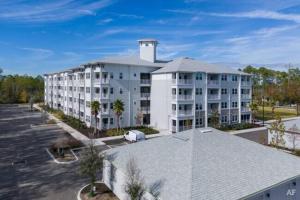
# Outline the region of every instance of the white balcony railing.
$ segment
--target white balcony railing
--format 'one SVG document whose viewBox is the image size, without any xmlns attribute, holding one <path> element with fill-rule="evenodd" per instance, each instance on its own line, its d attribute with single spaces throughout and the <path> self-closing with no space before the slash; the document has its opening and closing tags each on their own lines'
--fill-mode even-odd
<svg viewBox="0 0 300 200">
<path fill-rule="evenodd" d="M 142 94 L 141 92 L 141 97 L 144 98 L 149 98 L 150 97 L 150 93 L 147 93 L 143 92 Z"/>
<path fill-rule="evenodd" d="M 151 84 L 151 80 L 149 79 L 141 79 L 140 82 L 140 84 Z"/>
<path fill-rule="evenodd" d="M 144 112 L 150 112 L 150 107 L 148 106 L 143 106 L 142 108 L 141 106 L 141 111 Z"/>
<path fill-rule="evenodd" d="M 192 110 L 179 110 L 178 113 L 178 115 L 185 116 L 186 116 L 192 115 Z"/>
<path fill-rule="evenodd" d="M 243 99 L 250 99 L 250 97 L 251 99 L 250 94 L 242 94 L 241 97 Z"/>
<path fill-rule="evenodd" d="M 193 83 L 192 79 L 178 79 L 178 84 L 184 85 L 188 85 Z"/>
<path fill-rule="evenodd" d="M 244 86 L 251 86 L 251 82 L 249 81 L 241 81 L 241 85 Z"/>
<path fill-rule="evenodd" d="M 208 86 L 218 86 L 220 84 L 219 80 L 208 80 Z"/>
<path fill-rule="evenodd" d="M 109 97 L 108 93 L 103 93 L 101 96 L 102 99 L 108 99 Z"/>
<path fill-rule="evenodd" d="M 248 107 L 241 107 L 241 112 L 250 112 L 252 110 Z"/>
<path fill-rule="evenodd" d="M 175 96 L 177 95 L 172 95 L 172 99 L 174 100 L 178 99 L 176 100 L 193 100 L 193 96 L 191 95 L 181 95 Z"/>
<path fill-rule="evenodd" d="M 213 114 L 211 113 L 219 112 L 219 109 L 215 108 L 211 109 L 208 109 L 208 114 Z"/>
<path fill-rule="evenodd" d="M 208 100 L 216 100 L 220 99 L 220 95 L 218 94 L 210 94 L 207 96 Z"/>
<path fill-rule="evenodd" d="M 180 132 L 183 131 L 187 130 L 192 129 L 192 125 L 188 125 L 190 126 L 179 126 L 179 130 Z"/>
</svg>

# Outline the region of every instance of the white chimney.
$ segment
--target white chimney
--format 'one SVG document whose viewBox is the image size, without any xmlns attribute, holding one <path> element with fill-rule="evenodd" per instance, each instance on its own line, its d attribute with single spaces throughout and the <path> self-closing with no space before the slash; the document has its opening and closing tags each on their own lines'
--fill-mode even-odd
<svg viewBox="0 0 300 200">
<path fill-rule="evenodd" d="M 140 39 L 142 40 L 138 40 L 140 49 L 140 59 L 147 60 L 145 61 L 153 62 L 153 64 L 156 60 L 156 47 L 158 43 L 158 41 L 154 39 Z"/>
</svg>

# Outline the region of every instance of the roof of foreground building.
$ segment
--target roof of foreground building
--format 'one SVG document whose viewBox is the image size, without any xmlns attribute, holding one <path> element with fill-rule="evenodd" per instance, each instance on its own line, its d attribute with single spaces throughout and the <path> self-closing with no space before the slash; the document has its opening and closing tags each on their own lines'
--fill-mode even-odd
<svg viewBox="0 0 300 200">
<path fill-rule="evenodd" d="M 152 73 L 161 73 L 180 72 L 198 72 L 215 73 L 219 73 L 238 74 L 246 74 L 246 73 L 227 67 L 214 64 L 212 64 L 206 63 L 201 61 L 186 57 L 182 57 L 174 60 L 164 65 L 166 66 Z"/>
<path fill-rule="evenodd" d="M 158 189 L 161 199 L 184 200 L 182 199 L 201 200 L 213 200 L 217 199 L 230 200 L 245 198 L 266 190 L 275 185 L 287 181 L 300 175 L 300 159 L 294 156 L 272 148 L 264 146 L 248 140 L 219 131 L 215 129 L 209 128 L 211 132 L 204 132 L 208 129 L 196 129 L 170 135 L 111 149 L 106 152 L 114 166 L 125 173 L 127 162 L 132 157 L 134 158 L 148 187 Z"/>
</svg>

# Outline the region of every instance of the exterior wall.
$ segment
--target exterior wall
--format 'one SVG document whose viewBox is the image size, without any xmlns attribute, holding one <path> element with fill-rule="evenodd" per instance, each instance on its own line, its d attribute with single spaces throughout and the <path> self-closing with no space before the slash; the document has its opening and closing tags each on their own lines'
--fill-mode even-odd
<svg viewBox="0 0 300 200">
<path fill-rule="evenodd" d="M 148 123 L 150 120 L 144 120 L 150 113 L 150 103 L 151 77 L 150 73 L 158 69 L 157 67 L 145 66 L 133 66 L 114 64 L 98 64 L 96 65 L 89 65 L 66 72 L 45 75 L 45 103 L 56 109 L 60 109 L 66 114 L 78 118 L 84 122 L 89 126 L 94 126 L 95 122 L 94 117 L 91 113 L 90 103 L 94 100 L 100 101 L 101 107 L 101 111 L 98 116 L 98 128 L 105 129 L 117 127 L 116 118 L 111 106 L 115 100 L 119 99 L 123 101 L 124 105 L 124 111 L 120 119 L 120 123 L 121 127 L 140 125 Z M 141 123 L 136 120 L 138 115 L 143 117 L 142 122 Z M 98 88 L 99 93 L 96 93 L 96 88 Z M 49 78 L 53 78 L 52 82 Z M 53 88 L 51 88 L 51 84 L 53 84 Z M 53 95 L 51 98 L 51 91 Z"/>
<path fill-rule="evenodd" d="M 206 126 L 210 126 L 210 118 L 214 112 L 218 112 L 220 115 L 220 123 L 225 124 L 231 124 L 251 121 L 251 113 L 249 107 L 251 99 L 251 81 L 249 76 L 242 76 L 238 74 L 207 74 L 203 72 L 173 72 L 175 73 L 155 74 L 151 75 L 153 80 L 152 84 L 151 103 L 152 101 L 151 112 L 151 124 L 152 126 L 162 130 L 167 129 L 171 132 L 178 132 L 193 128 L 198 128 Z"/>
<path fill-rule="evenodd" d="M 124 173 L 120 170 L 115 168 L 108 160 L 104 160 L 103 165 L 103 174 L 102 179 L 103 177 L 103 182 L 109 187 L 120 200 L 125 200 L 130 199 L 124 190 L 124 187 L 126 183 L 126 174 Z M 155 200 L 155 198 L 148 192 L 146 192 L 143 197 L 143 200 Z"/>
<path fill-rule="evenodd" d="M 292 180 L 291 180 L 277 186 L 275 186 L 268 190 L 260 193 L 252 197 L 246 198 L 248 200 L 295 200 L 300 199 L 300 178 L 296 178 Z"/>
<path fill-rule="evenodd" d="M 172 79 L 171 74 L 153 74 L 152 77 L 152 83 L 151 88 L 152 86 L 151 99 L 151 105 L 150 109 L 151 117 L 151 126 L 159 129 L 168 130 L 171 128 L 170 120 L 171 118 L 171 104 L 170 106 L 171 98 L 171 89 L 170 91 Z"/>
<path fill-rule="evenodd" d="M 286 147 L 284 148 L 294 149 L 295 146 L 295 149 L 300 149 L 300 134 L 298 133 L 285 132 L 285 133 L 283 137 L 285 143 L 284 145 L 280 144 L 279 146 Z M 269 130 L 268 131 L 268 144 L 271 144 L 272 139 L 274 139 L 275 141 L 276 135 L 276 134 Z"/>
</svg>

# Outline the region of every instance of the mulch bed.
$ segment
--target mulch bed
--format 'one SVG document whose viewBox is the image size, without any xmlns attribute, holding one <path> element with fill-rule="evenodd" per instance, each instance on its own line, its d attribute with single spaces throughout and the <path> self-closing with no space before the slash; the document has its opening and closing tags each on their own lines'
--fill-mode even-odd
<svg viewBox="0 0 300 200">
<path fill-rule="evenodd" d="M 82 200 L 119 200 L 119 198 L 103 183 L 96 183 L 96 195 L 93 197 L 88 197 L 89 192 L 90 190 L 90 186 L 88 186 L 82 190 L 80 196 Z"/>
</svg>

